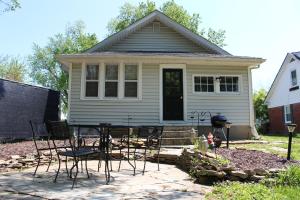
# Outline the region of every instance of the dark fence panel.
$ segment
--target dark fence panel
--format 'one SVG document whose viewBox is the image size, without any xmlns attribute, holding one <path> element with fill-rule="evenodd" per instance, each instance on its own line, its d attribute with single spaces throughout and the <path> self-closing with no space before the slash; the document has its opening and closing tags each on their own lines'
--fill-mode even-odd
<svg viewBox="0 0 300 200">
<path fill-rule="evenodd" d="M 16 139 L 31 138 L 31 132 L 29 124 L 29 119 L 37 122 L 42 122 L 46 120 L 59 120 L 59 103 L 60 93 L 56 91 L 44 88 L 20 83 L 6 80 L 0 78 L 0 139 L 8 138 L 11 139 Z"/>
</svg>

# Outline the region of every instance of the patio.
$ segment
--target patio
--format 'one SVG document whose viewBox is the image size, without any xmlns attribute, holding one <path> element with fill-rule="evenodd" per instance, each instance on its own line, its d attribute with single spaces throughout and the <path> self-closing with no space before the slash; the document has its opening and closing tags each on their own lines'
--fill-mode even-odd
<svg viewBox="0 0 300 200">
<path fill-rule="evenodd" d="M 143 161 L 137 161 L 137 172 L 136 177 L 132 175 L 131 167 L 125 161 L 122 165 L 120 172 L 117 171 L 118 161 L 113 161 L 113 170 L 111 173 L 112 178 L 108 186 L 105 183 L 104 171 L 102 167 L 99 173 L 97 170 L 97 161 L 88 161 L 89 170 L 92 175 L 90 179 L 87 178 L 85 173 L 79 173 L 77 184 L 73 190 L 70 189 L 72 182 L 65 173 L 61 173 L 56 183 L 53 183 L 53 178 L 55 174 L 54 170 L 58 165 L 52 165 L 49 172 L 45 172 L 46 164 L 40 167 L 36 177 L 31 176 L 35 168 L 31 168 L 21 171 L 17 171 L 0 174 L 0 196 L 5 199 L 66 199 L 64 198 L 73 199 L 203 199 L 206 193 L 211 191 L 211 187 L 195 184 L 187 173 L 180 170 L 173 165 L 161 164 L 159 172 L 156 163 L 147 162 L 146 172 L 142 176 Z"/>
</svg>

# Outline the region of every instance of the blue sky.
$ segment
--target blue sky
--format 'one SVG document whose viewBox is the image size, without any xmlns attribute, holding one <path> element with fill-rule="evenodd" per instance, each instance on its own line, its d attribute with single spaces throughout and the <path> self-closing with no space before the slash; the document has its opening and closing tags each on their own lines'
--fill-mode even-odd
<svg viewBox="0 0 300 200">
<path fill-rule="evenodd" d="M 253 81 L 254 89 L 258 89 L 262 87 L 268 89 L 272 82 L 287 52 L 300 51 L 300 28 L 299 24 L 300 14 L 300 1 L 296 0 L 287 0 L 283 1 L 279 0 L 223 0 L 176 0 L 177 3 L 183 6 L 191 13 L 199 13 L 202 18 L 202 22 L 203 27 L 211 27 L 215 29 L 224 29 L 226 32 L 226 42 L 227 46 L 224 49 L 235 55 L 252 56 L 268 59 L 258 70 L 254 70 L 253 75 Z M 32 51 L 32 46 L 34 42 L 42 46 L 46 44 L 49 37 L 57 33 L 63 32 L 67 24 L 80 20 L 85 22 L 87 32 L 96 33 L 99 40 L 104 39 L 107 34 L 106 25 L 110 19 L 118 15 L 119 8 L 127 1 L 115 0 L 106 1 L 94 0 L 45 0 L 41 1 L 33 0 L 20 0 L 22 8 L 15 12 L 7 13 L 0 15 L 0 55 L 14 55 L 22 57 L 28 56 Z M 130 0 L 131 3 L 136 4 L 141 0 Z M 159 7 L 164 1 L 156 1 L 156 3 Z"/>
</svg>

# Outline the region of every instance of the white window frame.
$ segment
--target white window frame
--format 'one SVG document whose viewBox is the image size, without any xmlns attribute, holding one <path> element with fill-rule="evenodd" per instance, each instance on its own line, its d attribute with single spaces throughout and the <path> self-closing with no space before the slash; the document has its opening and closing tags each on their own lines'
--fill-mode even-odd
<svg viewBox="0 0 300 200">
<path fill-rule="evenodd" d="M 98 63 L 87 63 L 83 62 L 82 64 L 82 68 L 81 73 L 82 74 L 81 79 L 81 99 L 92 99 L 90 100 L 97 99 L 95 100 L 101 99 L 101 93 L 100 93 L 102 89 L 101 90 L 102 85 L 100 79 L 101 72 L 100 68 L 100 64 Z M 94 82 L 97 80 L 87 80 L 86 78 L 86 74 L 87 66 L 89 65 L 97 65 L 99 69 L 98 72 L 98 96 L 96 97 L 90 97 L 86 96 L 86 83 L 89 82 Z"/>
<path fill-rule="evenodd" d="M 291 87 L 296 87 L 298 84 L 298 77 L 297 70 L 295 69 L 291 69 L 290 72 L 290 83 Z M 292 73 L 294 70 L 296 73 L 296 84 L 294 85 L 293 86 Z"/>
<path fill-rule="evenodd" d="M 211 94 L 216 93 L 216 86 L 215 75 L 199 74 L 193 74 L 192 77 L 192 81 L 193 93 L 198 94 L 196 93 L 207 94 Z M 214 92 L 213 90 L 213 92 L 205 91 L 207 92 L 203 91 L 196 91 L 195 88 L 195 77 L 213 77 Z"/>
<path fill-rule="evenodd" d="M 117 99 L 121 97 L 120 90 L 120 83 L 121 75 L 120 77 L 121 69 L 121 65 L 123 64 L 117 63 L 105 63 L 104 68 L 104 86 L 103 99 Z M 107 65 L 117 65 L 118 71 L 118 79 L 114 80 L 106 80 L 106 69 Z M 115 97 L 106 97 L 105 94 L 106 83 L 108 82 L 117 82 L 117 96 Z"/>
<path fill-rule="evenodd" d="M 218 89 L 219 93 L 224 94 L 240 94 L 242 91 L 242 76 L 240 75 L 219 75 L 221 76 L 216 76 L 216 78 L 219 77 L 238 77 L 238 89 L 237 93 L 236 91 L 221 91 L 220 87 L 221 85 L 219 80 L 218 86 Z"/>
<path fill-rule="evenodd" d="M 140 71 L 139 67 L 140 68 L 138 63 L 125 63 L 124 66 L 123 72 L 124 78 L 123 83 L 124 81 L 123 85 L 124 85 L 123 89 L 124 93 L 124 98 L 127 99 L 138 99 L 139 97 L 139 81 L 140 83 L 139 78 L 139 69 Z M 126 97 L 125 94 L 125 85 L 127 81 L 128 83 L 131 82 L 137 83 L 137 96 L 135 97 Z M 137 69 L 137 79 L 135 80 L 126 80 L 126 74 L 125 74 L 126 72 L 125 67 L 126 69 L 126 65 L 136 65 Z"/>
<path fill-rule="evenodd" d="M 124 62 L 119 62 L 82 62 L 81 73 L 81 82 L 80 99 L 83 100 L 92 100 L 113 101 L 117 100 L 126 101 L 138 101 L 142 100 L 142 62 Z M 138 86 L 137 97 L 124 97 L 125 89 L 125 65 L 130 65 L 130 64 L 139 66 L 138 67 L 138 82 Z M 106 76 L 105 72 L 106 68 L 106 65 L 118 65 L 118 93 L 117 97 L 105 97 L 105 90 Z M 87 97 L 85 96 L 86 92 L 86 69 L 87 65 L 97 65 L 99 66 L 98 83 L 98 97 Z"/>
<path fill-rule="evenodd" d="M 219 95 L 240 95 L 243 91 L 243 86 L 242 75 L 240 74 L 229 74 L 225 75 L 213 74 L 192 74 L 192 93 L 196 95 L 214 95 L 212 96 Z M 204 92 L 200 91 L 200 92 L 195 91 L 194 77 L 198 77 L 196 76 L 213 77 L 214 79 L 214 92 Z M 225 91 L 221 92 L 220 89 L 220 81 L 216 79 L 221 76 L 238 77 L 238 92 L 229 92 Z"/>
<path fill-rule="evenodd" d="M 292 122 L 292 115 L 291 117 L 292 113 L 291 110 L 291 106 L 289 105 L 284 105 L 284 119 L 285 123 L 291 123 Z M 288 122 L 287 117 L 287 109 L 289 109 L 290 112 L 289 113 L 291 121 L 290 119 Z"/>
</svg>

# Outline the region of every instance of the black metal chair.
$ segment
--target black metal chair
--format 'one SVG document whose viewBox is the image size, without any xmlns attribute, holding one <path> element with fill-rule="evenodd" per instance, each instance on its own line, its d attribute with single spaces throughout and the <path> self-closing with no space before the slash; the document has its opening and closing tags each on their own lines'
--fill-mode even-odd
<svg viewBox="0 0 300 200">
<path fill-rule="evenodd" d="M 163 128 L 165 127 L 161 126 L 143 126 L 138 129 L 137 142 L 138 143 L 132 143 L 134 144 L 136 149 L 142 149 L 144 150 L 143 154 L 144 158 L 144 162 L 143 173 L 144 175 L 146 165 L 147 157 L 147 151 L 150 150 L 150 151 L 155 150 L 157 151 L 157 157 L 158 171 L 160 170 L 159 165 L 159 161 L 160 151 L 162 138 Z M 140 142 L 138 141 L 142 139 L 142 141 L 146 139 L 146 141 L 142 142 L 143 143 Z"/>
<path fill-rule="evenodd" d="M 54 157 L 53 155 L 53 151 L 55 151 L 55 147 L 52 145 L 51 144 L 50 139 L 50 135 L 48 131 L 47 130 L 46 124 L 42 122 L 34 122 L 30 120 L 29 122 L 32 132 L 32 137 L 37 153 L 38 162 L 35 170 L 33 174 L 34 177 L 40 164 L 41 160 L 42 152 L 49 151 L 50 158 L 49 159 L 48 166 L 46 170 L 46 172 L 48 172 L 51 164 Z M 67 145 L 66 146 L 66 141 L 63 142 L 63 143 L 56 146 L 57 149 L 67 149 L 71 147 Z M 68 173 L 67 163 L 66 161 L 66 169 Z M 42 142 L 47 143 L 43 145 L 42 146 Z"/>
<path fill-rule="evenodd" d="M 90 177 L 89 174 L 87 164 L 88 157 L 92 155 L 98 154 L 100 160 L 100 157 L 105 157 L 106 163 L 105 167 L 105 171 L 106 183 L 108 184 L 110 177 L 108 166 L 107 146 L 104 141 L 102 134 L 101 135 L 99 131 L 99 144 L 93 148 L 86 148 L 83 146 L 76 146 L 76 141 L 73 134 L 71 132 L 67 122 L 65 121 L 50 121 L 46 123 L 49 130 L 54 147 L 58 157 L 58 169 L 54 181 L 55 183 L 60 170 L 61 162 L 61 156 L 69 157 L 73 158 L 73 165 L 70 170 L 69 177 L 73 179 L 72 188 L 73 189 L 75 183 L 77 178 L 78 172 L 78 162 L 84 160 L 85 162 L 85 168 L 88 178 Z M 57 148 L 56 141 L 62 139 L 67 139 L 69 142 L 71 148 L 65 151 L 61 151 Z M 73 178 L 72 172 L 74 168 L 76 168 L 76 172 Z"/>
</svg>

